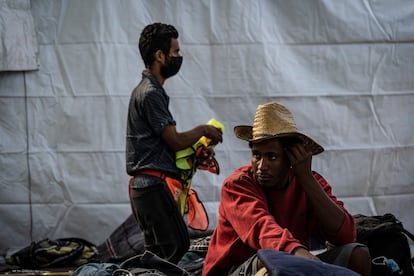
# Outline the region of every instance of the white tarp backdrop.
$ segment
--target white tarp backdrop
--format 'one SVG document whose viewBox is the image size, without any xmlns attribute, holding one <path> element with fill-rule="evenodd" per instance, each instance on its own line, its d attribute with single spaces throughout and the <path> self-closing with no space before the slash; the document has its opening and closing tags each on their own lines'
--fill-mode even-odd
<svg viewBox="0 0 414 276">
<path fill-rule="evenodd" d="M 171 97 L 171 109 L 180 130 L 186 130 L 213 117 L 225 124 L 224 143 L 216 147 L 216 156 L 222 168 L 219 176 L 203 171 L 198 171 L 192 183 L 209 210 L 211 229 L 216 225 L 216 211 L 222 180 L 237 167 L 250 161 L 248 145 L 233 136 L 233 126 L 240 124 L 251 124 L 257 105 L 274 100 L 281 102 L 293 111 L 299 128 L 319 141 L 327 150 L 314 158 L 314 169 L 322 173 L 331 184 L 335 193 L 352 213 L 376 214 L 393 213 L 414 233 L 414 2 L 409 0 L 350 1 L 310 0 L 215 1 L 211 0 L 189 1 L 182 0 L 170 1 L 35 0 L 30 2 L 38 48 L 39 70 L 28 72 L 0 72 L 0 248 L 3 253 L 7 248 L 27 246 L 31 240 L 76 236 L 99 244 L 131 214 L 127 193 L 128 177 L 125 170 L 125 130 L 127 109 L 130 93 L 140 79 L 143 67 L 137 46 L 138 36 L 145 25 L 154 22 L 163 22 L 175 25 L 180 33 L 179 40 L 184 60 L 180 74 L 166 82 L 165 88 Z M 1 10 L 0 19 L 10 13 Z M 8 37 L 0 37 L 3 44 Z"/>
<path fill-rule="evenodd" d="M 0 16 L 1 21 L 0 26 L 0 36 L 1 40 L 0 49 L 0 71 L 15 71 L 38 70 L 37 42 L 36 35 L 34 28 L 33 18 L 31 14 L 30 4 L 30 0 L 0 0 Z"/>
</svg>

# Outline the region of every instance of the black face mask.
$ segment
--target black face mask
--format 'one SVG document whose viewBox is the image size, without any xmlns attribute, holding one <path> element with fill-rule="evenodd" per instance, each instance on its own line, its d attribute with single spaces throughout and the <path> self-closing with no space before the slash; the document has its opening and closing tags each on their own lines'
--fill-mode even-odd
<svg viewBox="0 0 414 276">
<path fill-rule="evenodd" d="M 169 57 L 166 63 L 166 64 L 161 67 L 160 74 L 166 79 L 172 76 L 173 76 L 179 72 L 183 59 L 184 58 L 181 56 L 177 57 L 173 56 L 170 57 Z"/>
</svg>

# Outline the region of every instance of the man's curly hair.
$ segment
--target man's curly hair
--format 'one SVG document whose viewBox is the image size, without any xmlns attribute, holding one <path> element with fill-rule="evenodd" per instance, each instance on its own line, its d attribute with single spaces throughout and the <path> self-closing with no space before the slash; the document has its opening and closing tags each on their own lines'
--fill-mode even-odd
<svg viewBox="0 0 414 276">
<path fill-rule="evenodd" d="M 177 39 L 179 35 L 175 27 L 171 25 L 160 23 L 153 23 L 145 27 L 141 33 L 139 41 L 139 48 L 141 56 L 144 62 L 145 66 L 150 66 L 154 61 L 154 53 L 160 49 L 164 54 L 168 55 L 170 50 L 171 42 L 171 38 Z"/>
</svg>

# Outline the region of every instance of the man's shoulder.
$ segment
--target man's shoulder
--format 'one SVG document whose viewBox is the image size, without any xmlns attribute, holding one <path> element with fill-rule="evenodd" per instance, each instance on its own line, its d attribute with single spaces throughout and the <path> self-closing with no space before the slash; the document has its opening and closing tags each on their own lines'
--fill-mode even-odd
<svg viewBox="0 0 414 276">
<path fill-rule="evenodd" d="M 325 180 L 323 176 L 318 172 L 316 171 L 312 171 L 313 176 L 319 181 L 320 180 Z"/>
<path fill-rule="evenodd" d="M 225 183 L 238 183 L 241 181 L 253 181 L 253 178 L 252 169 L 251 165 L 244 165 L 246 166 L 242 166 L 236 169 L 225 179 Z"/>
<path fill-rule="evenodd" d="M 143 78 L 139 84 L 135 87 L 132 93 L 132 97 L 139 101 L 147 101 L 150 99 L 156 100 L 157 101 L 163 98 L 164 97 L 163 93 L 163 89 L 152 83 L 149 79 L 145 78 Z"/>
<path fill-rule="evenodd" d="M 229 177 L 247 174 L 247 175 L 251 175 L 252 171 L 252 166 L 250 165 L 244 165 L 235 169 L 229 176 Z"/>
<path fill-rule="evenodd" d="M 322 187 L 329 186 L 330 186 L 329 182 L 319 173 L 315 171 L 312 171 L 312 173 L 314 177 Z"/>
<path fill-rule="evenodd" d="M 134 89 L 134 92 L 137 93 L 147 93 L 152 91 L 156 91 L 158 89 L 157 87 L 149 78 L 143 77 L 142 79 Z"/>
</svg>

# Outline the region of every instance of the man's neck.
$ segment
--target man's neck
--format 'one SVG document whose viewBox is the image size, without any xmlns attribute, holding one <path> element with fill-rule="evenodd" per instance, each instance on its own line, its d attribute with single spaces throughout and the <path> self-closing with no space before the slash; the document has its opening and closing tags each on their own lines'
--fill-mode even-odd
<svg viewBox="0 0 414 276">
<path fill-rule="evenodd" d="M 159 67 L 155 66 L 151 67 L 146 67 L 146 71 L 147 69 L 151 74 L 155 76 L 155 77 L 159 82 L 161 85 L 162 86 L 163 86 L 166 79 L 161 75 Z"/>
</svg>

